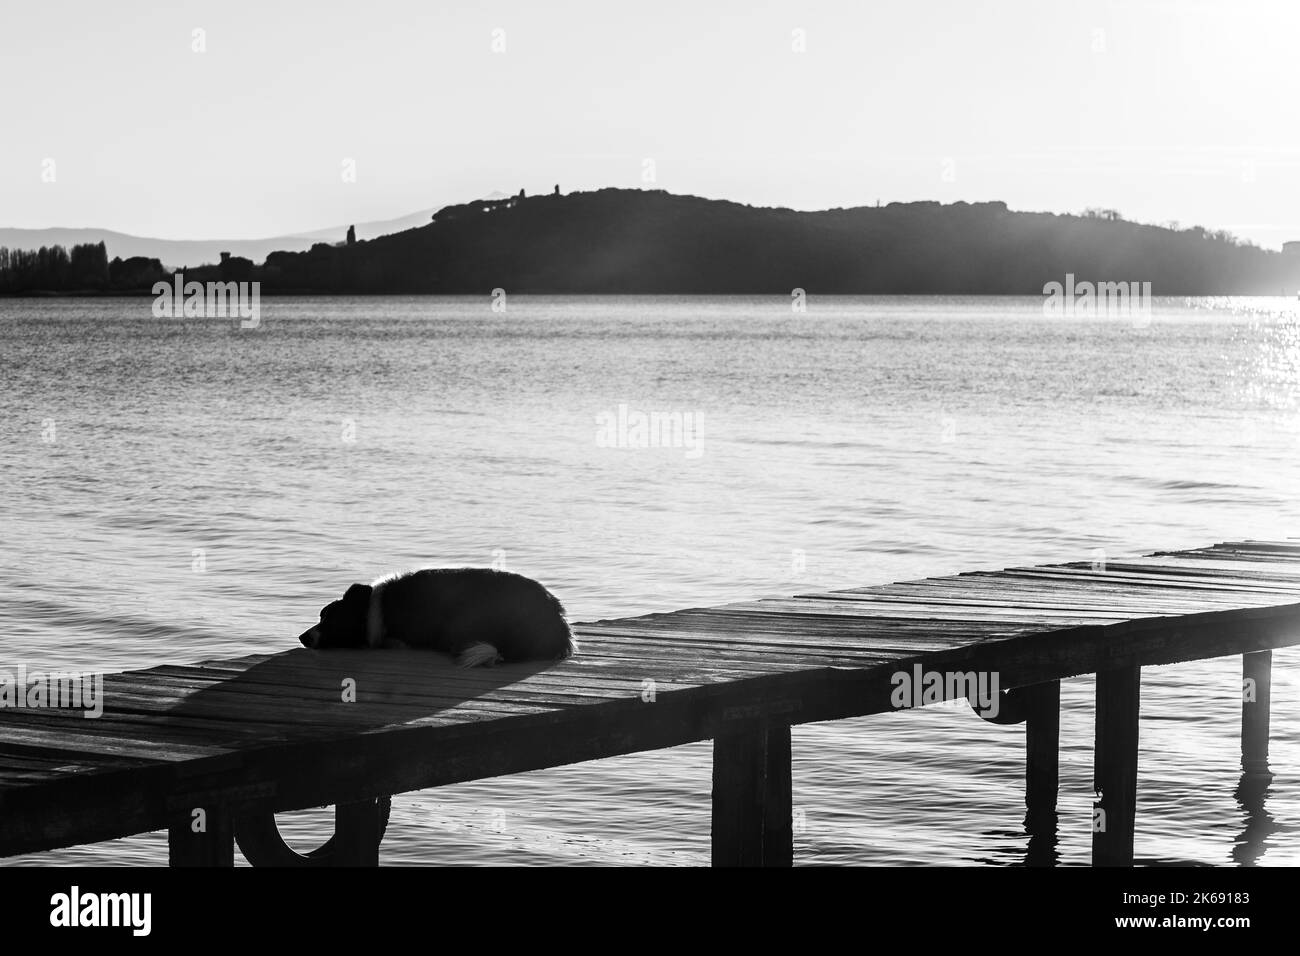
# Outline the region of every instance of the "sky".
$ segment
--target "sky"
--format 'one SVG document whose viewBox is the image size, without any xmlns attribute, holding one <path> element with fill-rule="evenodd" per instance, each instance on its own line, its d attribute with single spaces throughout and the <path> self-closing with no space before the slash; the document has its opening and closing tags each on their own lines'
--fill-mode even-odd
<svg viewBox="0 0 1300 956">
<path fill-rule="evenodd" d="M 1294 0 L 884 0 L 836 2 L 657 0 L 653 3 L 414 0 L 138 3 L 133 0 L 45 0 L 5 4 L 0 12 L 0 85 L 6 92 L 0 136 L 0 227 L 91 226 L 162 238 L 257 238 L 393 217 L 493 193 L 622 187 L 651 188 L 759 205 L 811 209 L 918 200 L 1004 200 L 1013 209 L 1073 212 L 1100 205 L 1137 221 L 1225 229 L 1269 249 L 1300 236 L 1300 127 L 1296 117 L 1300 4 Z"/>
</svg>

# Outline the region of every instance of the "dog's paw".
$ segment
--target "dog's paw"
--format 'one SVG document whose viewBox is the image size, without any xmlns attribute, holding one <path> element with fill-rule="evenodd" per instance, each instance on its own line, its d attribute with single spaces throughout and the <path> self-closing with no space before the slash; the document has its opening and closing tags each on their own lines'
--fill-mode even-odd
<svg viewBox="0 0 1300 956">
<path fill-rule="evenodd" d="M 462 667 L 491 666 L 502 662 L 503 658 L 495 646 L 480 642 L 465 648 L 456 658 L 457 665 Z"/>
</svg>

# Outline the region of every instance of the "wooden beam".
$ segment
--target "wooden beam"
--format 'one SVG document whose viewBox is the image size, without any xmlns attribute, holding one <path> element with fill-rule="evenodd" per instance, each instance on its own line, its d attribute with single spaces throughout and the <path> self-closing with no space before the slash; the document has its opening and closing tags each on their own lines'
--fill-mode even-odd
<svg viewBox="0 0 1300 956">
<path fill-rule="evenodd" d="M 189 809 L 176 813 L 168 828 L 169 865 L 173 867 L 232 867 L 234 862 L 234 840 L 233 817 L 226 809 L 219 807 Z"/>
<path fill-rule="evenodd" d="M 1243 655 L 1243 688 L 1241 744 L 1243 772 L 1248 776 L 1271 778 L 1268 763 L 1271 693 L 1271 666 L 1272 654 L 1269 649 Z"/>
<path fill-rule="evenodd" d="M 753 722 L 721 733 L 714 740 L 712 811 L 712 862 L 714 866 L 791 866 L 793 861 L 791 752 L 790 726 L 786 724 L 769 725 Z"/>
<path fill-rule="evenodd" d="M 1060 681 L 1051 681 L 1021 689 L 1018 694 L 1026 713 L 1026 814 L 1024 825 L 1029 833 L 1035 835 L 1056 833 L 1058 818 L 1057 809 L 1059 782 Z"/>
<path fill-rule="evenodd" d="M 1098 672 L 1096 680 L 1096 702 L 1094 760 L 1094 791 L 1101 796 L 1094 806 L 1092 845 L 1093 866 L 1132 866 L 1133 854 L 1139 731 L 1140 666 L 1126 666 Z"/>
</svg>

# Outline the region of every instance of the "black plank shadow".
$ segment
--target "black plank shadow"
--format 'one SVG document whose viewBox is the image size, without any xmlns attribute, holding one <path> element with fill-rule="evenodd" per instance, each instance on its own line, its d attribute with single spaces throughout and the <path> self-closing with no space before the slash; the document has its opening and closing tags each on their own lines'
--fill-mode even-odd
<svg viewBox="0 0 1300 956">
<path fill-rule="evenodd" d="M 492 667 L 460 668 L 449 656 L 426 650 L 349 650 L 315 651 L 298 647 L 257 662 L 220 662 L 239 672 L 186 695 L 168 711 L 166 723 L 176 727 L 199 725 L 254 739 L 267 737 L 267 725 L 275 725 L 275 738 L 306 739 L 347 735 L 436 716 L 554 666 L 554 661 L 512 663 Z M 498 702 L 469 709 L 511 711 L 510 702 Z M 512 708 L 528 713 L 528 704 L 518 703 Z"/>
</svg>

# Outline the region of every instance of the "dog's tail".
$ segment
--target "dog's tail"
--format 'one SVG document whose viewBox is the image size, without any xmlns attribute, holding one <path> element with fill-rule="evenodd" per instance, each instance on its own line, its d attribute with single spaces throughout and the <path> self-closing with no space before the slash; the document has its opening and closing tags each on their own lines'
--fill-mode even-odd
<svg viewBox="0 0 1300 956">
<path fill-rule="evenodd" d="M 565 616 L 565 610 L 559 599 L 548 591 L 547 593 L 555 609 L 559 635 L 558 633 L 560 648 L 554 659 L 561 660 L 570 658 L 580 652 L 580 647 Z"/>
<path fill-rule="evenodd" d="M 566 620 L 563 623 L 565 638 L 565 643 L 563 647 L 556 657 L 557 660 L 564 660 L 572 657 L 580 652 L 580 646 Z"/>
</svg>

